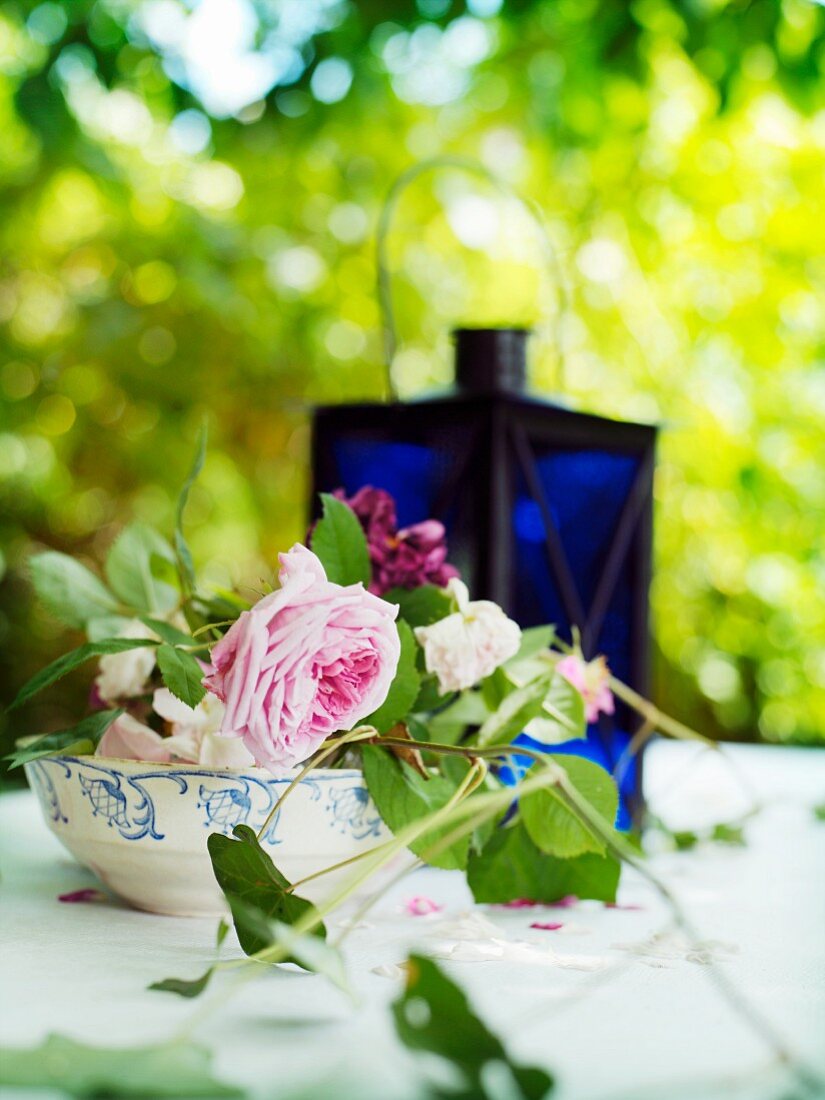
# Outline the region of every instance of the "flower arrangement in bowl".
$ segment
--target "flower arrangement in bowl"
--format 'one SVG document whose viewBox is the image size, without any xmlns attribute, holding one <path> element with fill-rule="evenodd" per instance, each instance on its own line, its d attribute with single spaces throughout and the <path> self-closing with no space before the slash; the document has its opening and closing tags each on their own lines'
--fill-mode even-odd
<svg viewBox="0 0 825 1100">
<path fill-rule="evenodd" d="M 494 602 L 473 600 L 448 559 L 443 526 L 433 519 L 399 531 L 391 496 L 368 486 L 348 500 L 340 493 L 323 496 L 323 515 L 303 543 L 281 554 L 277 585 L 253 604 L 232 592 L 199 589 L 181 525 L 189 490 L 203 464 L 204 441 L 180 499 L 173 545 L 152 528 L 133 524 L 117 538 L 104 565 L 105 582 L 67 556 L 49 551 L 32 559 L 33 584 L 47 607 L 69 625 L 85 628 L 88 641 L 43 669 L 20 691 L 15 707 L 84 662 L 98 660 L 87 714 L 72 728 L 19 742 L 11 763 L 24 766 L 50 827 L 69 850 L 119 895 L 137 907 L 176 915 L 232 910 L 242 947 L 269 951 L 283 925 L 322 933 L 324 914 L 401 862 L 464 870 L 477 901 L 554 900 L 569 894 L 613 901 L 626 842 L 614 829 L 619 794 L 610 775 L 590 760 L 553 756 L 552 745 L 584 735 L 586 721 L 614 704 L 611 688 L 645 712 L 651 728 L 690 735 L 613 681 L 603 660 L 587 663 L 545 627 L 522 631 Z M 516 781 L 501 768 L 516 754 L 529 764 Z M 511 743 L 526 731 L 533 749 Z"/>
</svg>

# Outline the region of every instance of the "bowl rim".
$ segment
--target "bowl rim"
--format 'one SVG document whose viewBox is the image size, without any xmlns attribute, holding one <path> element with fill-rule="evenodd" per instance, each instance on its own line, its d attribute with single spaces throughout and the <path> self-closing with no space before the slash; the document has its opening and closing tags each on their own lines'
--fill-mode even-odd
<svg viewBox="0 0 825 1100">
<path fill-rule="evenodd" d="M 156 761 L 83 754 L 56 753 L 25 762 L 24 768 L 33 763 L 40 763 L 52 760 L 61 760 L 92 765 L 111 764 L 133 766 L 158 770 L 170 770 L 223 775 L 241 777 L 251 774 L 273 781 L 293 780 L 301 773 L 302 767 L 287 770 L 277 776 L 264 767 L 252 766 L 244 768 L 212 767 L 189 761 Z M 301 781 L 309 779 L 314 775 L 329 777 L 364 777 L 363 768 L 314 768 L 307 772 Z"/>
</svg>

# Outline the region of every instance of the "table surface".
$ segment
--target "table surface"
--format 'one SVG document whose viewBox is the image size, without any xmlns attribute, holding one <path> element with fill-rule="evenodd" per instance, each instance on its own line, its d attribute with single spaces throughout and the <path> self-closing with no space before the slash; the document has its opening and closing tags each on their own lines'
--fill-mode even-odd
<svg viewBox="0 0 825 1100">
<path fill-rule="evenodd" d="M 729 747 L 723 756 L 693 745 L 653 744 L 645 761 L 649 805 L 674 828 L 696 827 L 734 818 L 757 798 L 763 808 L 747 823 L 745 848 L 708 844 L 688 852 L 660 851 L 650 863 L 675 893 L 702 937 L 699 950 L 668 930 L 672 919 L 653 889 L 635 872 L 625 872 L 617 909 L 584 901 L 571 908 L 512 909 L 474 906 L 461 874 L 425 869 L 415 872 L 384 898 L 344 943 L 348 970 L 360 1001 L 355 1005 L 320 977 L 280 967 L 246 986 L 195 1027 L 194 1038 L 215 1050 L 215 1074 L 255 1097 L 357 1097 L 364 1100 L 414 1100 L 423 1094 L 424 1066 L 396 1042 L 387 1006 L 401 989 L 395 967 L 413 946 L 444 960 L 445 971 L 465 988 L 481 1017 L 500 1034 L 517 1060 L 550 1068 L 559 1082 L 555 1100 L 777 1100 L 799 1095 L 765 1043 L 722 997 L 713 976 L 721 971 L 798 1057 L 825 1076 L 825 828 L 811 810 L 825 799 L 825 751 L 757 746 Z M 73 863 L 43 823 L 29 792 L 0 797 L 2 948 L 0 966 L 0 1043 L 31 1046 L 53 1030 L 86 1042 L 115 1046 L 160 1041 L 200 1010 L 201 1004 L 146 990 L 149 982 L 168 976 L 196 977 L 213 958 L 215 920 L 150 916 L 113 903 L 60 904 L 56 895 L 95 884 L 91 874 Z M 444 908 L 430 917 L 410 916 L 403 907 L 412 896 L 427 896 Z M 536 919 L 563 923 L 555 932 L 530 929 Z"/>
</svg>

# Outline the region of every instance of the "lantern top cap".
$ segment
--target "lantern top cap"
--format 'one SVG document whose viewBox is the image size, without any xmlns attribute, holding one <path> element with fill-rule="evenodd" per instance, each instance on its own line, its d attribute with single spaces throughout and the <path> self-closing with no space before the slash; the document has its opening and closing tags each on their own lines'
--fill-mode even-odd
<svg viewBox="0 0 825 1100">
<path fill-rule="evenodd" d="M 464 327 L 452 330 L 455 344 L 456 384 L 459 390 L 468 393 L 523 393 L 526 386 L 526 348 L 530 330 L 525 328 L 507 327 L 470 328 Z"/>
</svg>

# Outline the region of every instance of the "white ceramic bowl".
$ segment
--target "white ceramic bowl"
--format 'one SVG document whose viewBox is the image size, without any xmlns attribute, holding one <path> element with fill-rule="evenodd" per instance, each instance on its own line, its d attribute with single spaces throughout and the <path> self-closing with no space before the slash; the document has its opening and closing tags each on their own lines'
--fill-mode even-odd
<svg viewBox="0 0 825 1100">
<path fill-rule="evenodd" d="M 225 912 L 224 898 L 213 876 L 205 840 L 211 831 L 230 835 L 234 826 L 245 823 L 258 831 L 293 776 L 275 779 L 264 769 L 214 771 L 197 765 L 153 763 L 88 756 L 55 756 L 27 763 L 24 768 L 50 829 L 78 861 L 92 870 L 112 891 L 140 910 L 177 915 L 205 915 Z M 278 810 L 262 841 L 279 870 L 293 882 L 378 845 L 392 836 L 370 800 L 361 771 L 319 769 L 300 782 Z M 319 902 L 341 883 L 345 870 L 315 879 L 298 892 Z"/>
</svg>

